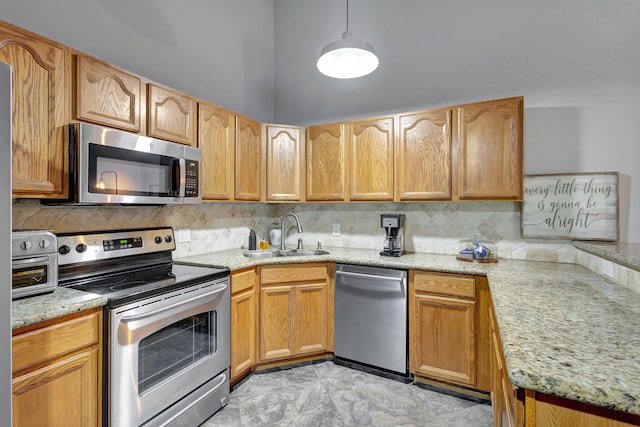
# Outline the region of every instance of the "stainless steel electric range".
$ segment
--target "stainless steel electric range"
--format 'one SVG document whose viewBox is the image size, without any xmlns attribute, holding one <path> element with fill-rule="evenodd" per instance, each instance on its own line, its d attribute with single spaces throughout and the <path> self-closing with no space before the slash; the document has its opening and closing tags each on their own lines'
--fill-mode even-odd
<svg viewBox="0 0 640 427">
<path fill-rule="evenodd" d="M 105 349 L 105 395 L 107 399 L 104 414 L 105 426 L 119 426 L 198 425 L 227 404 L 229 393 L 230 333 L 230 297 L 229 270 L 172 263 L 171 253 L 175 248 L 173 228 L 158 228 L 58 234 L 59 285 L 106 296 L 104 335 Z"/>
</svg>

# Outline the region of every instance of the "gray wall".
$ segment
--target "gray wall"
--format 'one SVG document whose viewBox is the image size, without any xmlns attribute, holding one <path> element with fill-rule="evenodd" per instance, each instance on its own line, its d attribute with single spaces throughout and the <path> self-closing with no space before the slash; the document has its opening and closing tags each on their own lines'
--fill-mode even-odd
<svg viewBox="0 0 640 427">
<path fill-rule="evenodd" d="M 526 1 L 522 0 L 462 0 L 440 1 L 412 0 L 351 0 L 350 5 L 350 27 L 355 37 L 372 43 L 382 63 L 374 73 L 361 79 L 342 81 L 323 76 L 314 68 L 319 52 L 327 44 L 339 38 L 345 29 L 345 0 L 275 0 L 275 120 L 282 123 L 301 124 L 325 123 L 349 118 L 520 95 L 525 96 L 525 173 L 593 172 L 622 171 L 621 240 L 640 242 L 640 172 L 638 168 L 640 156 L 640 120 L 636 119 L 640 97 L 640 50 L 637 45 L 640 35 L 640 2 L 629 0 L 610 2 L 595 0 Z"/>
<path fill-rule="evenodd" d="M 271 121 L 273 117 L 273 0 L 186 0 L 182 1 L 154 0 L 60 0 L 56 1 L 38 0 L 0 0 L 0 18 L 17 25 L 103 59 L 156 81 L 262 121 Z"/>
<path fill-rule="evenodd" d="M 158 81 L 259 120 L 301 125 L 518 95 L 525 95 L 525 174 L 614 171 L 622 172 L 621 241 L 640 242 L 640 174 L 638 170 L 640 121 L 635 118 L 640 98 L 640 24 L 640 2 L 629 0 L 606 2 L 599 0 L 526 1 L 522 0 L 455 0 L 444 2 L 421 0 L 351 0 L 350 27 L 355 36 L 373 44 L 382 60 L 379 69 L 370 76 L 350 81 L 334 80 L 318 74 L 315 65 L 320 48 L 340 37 L 345 28 L 345 0 L 187 0 L 179 3 L 165 0 L 62 0 L 54 2 L 42 0 L 0 1 L 1 18 L 87 52 Z"/>
</svg>

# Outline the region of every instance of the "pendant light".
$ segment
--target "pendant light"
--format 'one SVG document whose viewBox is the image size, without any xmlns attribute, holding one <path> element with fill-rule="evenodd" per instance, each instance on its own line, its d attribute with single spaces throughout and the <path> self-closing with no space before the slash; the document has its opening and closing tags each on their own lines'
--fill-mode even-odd
<svg viewBox="0 0 640 427">
<path fill-rule="evenodd" d="M 379 64 L 379 60 L 375 53 L 374 48 L 368 43 L 353 38 L 353 34 L 349 30 L 349 6 L 347 1 L 347 6 L 346 21 L 347 25 L 346 30 L 343 34 L 342 39 L 331 43 L 324 47 L 317 62 L 317 68 L 323 74 L 329 77 L 343 79 L 358 78 L 369 74 L 375 70 Z"/>
</svg>

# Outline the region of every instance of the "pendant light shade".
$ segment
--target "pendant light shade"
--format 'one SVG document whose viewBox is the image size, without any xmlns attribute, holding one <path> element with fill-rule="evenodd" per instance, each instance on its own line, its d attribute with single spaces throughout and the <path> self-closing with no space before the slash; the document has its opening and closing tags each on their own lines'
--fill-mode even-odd
<svg viewBox="0 0 640 427">
<path fill-rule="evenodd" d="M 375 53 L 374 49 L 370 44 L 360 40 L 354 39 L 352 34 L 349 30 L 348 17 L 348 0 L 347 1 L 347 29 L 343 34 L 342 39 L 331 43 L 324 47 L 317 62 L 317 68 L 323 74 L 333 78 L 346 79 L 362 77 L 369 74 L 375 70 L 379 64 L 379 60 Z"/>
</svg>

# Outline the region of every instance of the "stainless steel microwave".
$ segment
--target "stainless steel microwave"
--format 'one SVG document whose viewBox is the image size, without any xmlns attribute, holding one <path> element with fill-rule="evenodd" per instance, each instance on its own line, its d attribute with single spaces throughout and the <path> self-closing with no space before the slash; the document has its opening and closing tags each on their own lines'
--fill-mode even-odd
<svg viewBox="0 0 640 427">
<path fill-rule="evenodd" d="M 75 123 L 68 126 L 69 156 L 69 184 L 70 198 L 64 201 L 56 200 L 52 203 L 97 204 L 131 204 L 154 205 L 195 204 L 201 203 L 201 149 L 87 123 Z"/>
</svg>

